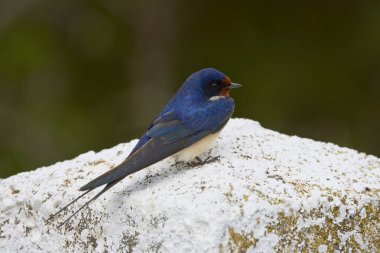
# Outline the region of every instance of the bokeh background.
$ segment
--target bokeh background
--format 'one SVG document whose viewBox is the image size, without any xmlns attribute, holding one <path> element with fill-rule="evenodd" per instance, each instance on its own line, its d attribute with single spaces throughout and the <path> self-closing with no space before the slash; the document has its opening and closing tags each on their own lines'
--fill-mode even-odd
<svg viewBox="0 0 380 253">
<path fill-rule="evenodd" d="M 209 65 L 222 70 L 236 82 L 242 83 L 244 88 L 232 92 L 236 102 L 235 116 L 257 120 L 265 127 L 289 134 L 335 143 L 375 155 L 380 156 L 380 1 L 320 0 L 314 1 L 227 1 L 125 0 L 71 0 L 59 1 L 37 0 L 0 0 L 0 178 L 70 158 L 90 150 L 98 151 L 139 137 L 153 118 L 170 98 L 189 74 Z"/>
</svg>

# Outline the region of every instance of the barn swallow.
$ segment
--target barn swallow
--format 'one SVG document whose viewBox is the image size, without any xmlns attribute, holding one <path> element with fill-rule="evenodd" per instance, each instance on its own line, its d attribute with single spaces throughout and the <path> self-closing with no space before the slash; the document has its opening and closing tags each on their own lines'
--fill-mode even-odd
<svg viewBox="0 0 380 253">
<path fill-rule="evenodd" d="M 81 210 L 127 176 L 158 162 L 170 156 L 174 156 L 177 161 L 182 161 L 187 162 L 192 160 L 209 148 L 230 118 L 234 110 L 234 101 L 229 95 L 230 90 L 241 86 L 240 84 L 232 83 L 228 77 L 218 70 L 211 68 L 206 68 L 194 73 L 184 82 L 182 86 L 157 117 L 152 122 L 146 132 L 142 136 L 127 158 L 120 164 L 111 170 L 103 174 L 84 185 L 79 190 L 85 192 L 56 213 L 51 216 L 48 220 L 52 218 L 66 209 L 75 202 L 91 191 L 103 185 L 106 185 L 101 191 L 88 201 L 62 223 L 58 226 L 60 227 Z"/>
</svg>

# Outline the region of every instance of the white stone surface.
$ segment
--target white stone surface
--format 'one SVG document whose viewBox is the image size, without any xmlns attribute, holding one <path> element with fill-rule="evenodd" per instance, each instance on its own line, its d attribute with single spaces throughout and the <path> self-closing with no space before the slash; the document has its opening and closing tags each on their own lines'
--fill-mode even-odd
<svg viewBox="0 0 380 253">
<path fill-rule="evenodd" d="M 380 238 L 375 231 L 380 231 L 379 208 L 380 184 L 380 159 L 369 155 L 335 145 L 282 134 L 262 128 L 257 122 L 243 119 L 232 119 L 225 128 L 211 150 L 203 156 L 220 156 L 220 161 L 194 168 L 182 163 L 176 163 L 169 158 L 128 177 L 105 194 L 60 229 L 55 226 L 88 198 L 83 199 L 67 212 L 50 222 L 45 222 L 46 218 L 80 194 L 78 188 L 122 161 L 136 144 L 136 140 L 96 153 L 91 151 L 73 159 L 0 180 L 0 252 L 246 252 L 331 252 L 350 251 L 379 252 Z"/>
</svg>

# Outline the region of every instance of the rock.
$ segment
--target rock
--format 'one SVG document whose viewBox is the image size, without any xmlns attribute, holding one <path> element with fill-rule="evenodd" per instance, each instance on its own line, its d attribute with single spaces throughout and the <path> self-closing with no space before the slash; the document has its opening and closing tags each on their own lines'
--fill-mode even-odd
<svg viewBox="0 0 380 253">
<path fill-rule="evenodd" d="M 379 203 L 380 189 L 380 159 L 369 155 L 335 145 L 282 134 L 262 128 L 257 122 L 243 119 L 233 119 L 228 124 L 210 152 L 202 157 L 220 156 L 219 161 L 198 167 L 192 167 L 182 163 L 176 163 L 169 158 L 126 178 L 58 230 L 57 225 L 84 202 L 87 197 L 53 220 L 46 223 L 46 218 L 80 194 L 77 188 L 123 161 L 135 144 L 136 140 L 96 153 L 91 151 L 69 161 L 61 162 L 29 172 L 22 173 L 0 181 L 0 252 L 204 252 L 358 252 L 380 252 L 380 211 Z"/>
</svg>

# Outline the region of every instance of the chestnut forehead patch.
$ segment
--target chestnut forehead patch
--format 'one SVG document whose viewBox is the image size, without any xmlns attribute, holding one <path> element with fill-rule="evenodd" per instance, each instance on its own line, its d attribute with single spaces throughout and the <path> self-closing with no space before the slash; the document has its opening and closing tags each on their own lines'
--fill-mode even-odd
<svg viewBox="0 0 380 253">
<path fill-rule="evenodd" d="M 223 83 L 221 84 L 224 84 L 226 86 L 230 85 L 232 81 L 231 80 L 230 78 L 226 76 L 221 82 Z"/>
</svg>

